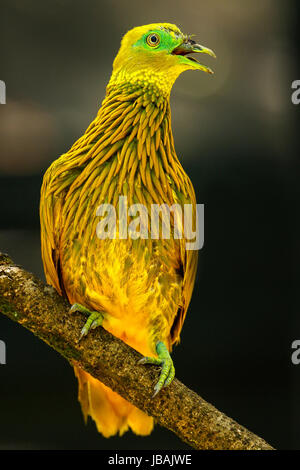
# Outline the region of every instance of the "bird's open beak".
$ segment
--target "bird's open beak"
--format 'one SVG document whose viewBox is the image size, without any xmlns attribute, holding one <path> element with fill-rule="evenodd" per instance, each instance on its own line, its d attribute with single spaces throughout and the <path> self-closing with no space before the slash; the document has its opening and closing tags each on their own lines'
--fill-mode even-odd
<svg viewBox="0 0 300 470">
<path fill-rule="evenodd" d="M 184 56 L 191 53 L 202 53 L 210 55 L 211 57 L 216 58 L 216 56 L 214 52 L 210 49 L 198 44 L 194 41 L 191 39 L 187 39 L 181 44 L 175 48 L 172 52 L 172 54 Z M 187 57 L 187 59 L 198 64 L 198 68 L 204 71 L 209 73 L 213 73 L 213 72 L 210 68 L 205 66 L 201 64 L 193 57 Z"/>
</svg>

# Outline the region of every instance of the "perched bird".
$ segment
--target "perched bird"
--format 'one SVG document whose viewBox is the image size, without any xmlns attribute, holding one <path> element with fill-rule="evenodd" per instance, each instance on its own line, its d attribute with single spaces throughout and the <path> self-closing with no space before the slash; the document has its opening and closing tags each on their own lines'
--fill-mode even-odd
<svg viewBox="0 0 300 470">
<path fill-rule="evenodd" d="M 124 236 L 117 227 L 113 237 L 98 237 L 99 219 L 98 207 L 102 204 L 109 204 L 116 209 L 117 216 L 121 216 L 119 201 L 120 196 L 126 197 L 127 205 L 141 204 L 150 212 L 153 205 L 164 207 L 192 205 L 194 221 L 196 202 L 192 183 L 184 171 L 176 155 L 171 127 L 170 94 L 172 86 L 181 72 L 190 69 L 211 72 L 209 68 L 197 62 L 189 53 L 205 53 L 215 57 L 214 52 L 198 44 L 172 24 L 159 23 L 133 28 L 123 37 L 120 49 L 113 63 L 113 71 L 99 112 L 82 137 L 77 140 L 68 152 L 52 163 L 44 176 L 41 192 L 40 209 L 42 258 L 47 282 L 68 298 L 73 308 L 88 315 L 80 337 L 100 325 L 144 355 L 141 363 L 153 363 L 162 366 L 159 380 L 155 387 L 155 394 L 173 381 L 175 370 L 170 354 L 173 343 L 177 343 L 191 298 L 197 266 L 197 251 L 186 250 L 186 239 L 174 236 L 175 218 L 171 217 L 171 233 L 169 238 L 164 238 L 157 231 L 134 237 Z M 138 435 L 148 435 L 153 427 L 153 418 L 141 411 L 84 371 L 75 366 L 75 373 L 79 382 L 79 399 L 85 419 L 90 415 L 96 423 L 97 429 L 106 437 L 132 429 Z M 126 223 L 133 220 L 133 215 L 128 213 Z"/>
</svg>

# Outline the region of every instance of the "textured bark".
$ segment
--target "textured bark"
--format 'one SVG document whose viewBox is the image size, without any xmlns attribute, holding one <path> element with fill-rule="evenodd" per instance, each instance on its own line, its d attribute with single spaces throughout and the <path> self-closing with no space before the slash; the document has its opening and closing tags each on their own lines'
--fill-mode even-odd
<svg viewBox="0 0 300 470">
<path fill-rule="evenodd" d="M 272 450 L 271 446 L 263 440 L 219 411 L 175 378 L 168 388 L 164 389 L 152 400 L 153 388 L 159 377 L 159 368 L 155 366 L 136 365 L 142 355 L 100 327 L 92 332 L 78 343 L 79 333 L 86 319 L 82 313 L 69 313 L 70 306 L 66 299 L 62 298 L 52 287 L 43 283 L 34 276 L 13 263 L 7 255 L 0 254 L 0 312 L 28 329 L 67 359 L 72 365 L 76 364 L 132 403 L 155 418 L 156 422 L 174 432 L 183 441 L 197 449 Z"/>
</svg>

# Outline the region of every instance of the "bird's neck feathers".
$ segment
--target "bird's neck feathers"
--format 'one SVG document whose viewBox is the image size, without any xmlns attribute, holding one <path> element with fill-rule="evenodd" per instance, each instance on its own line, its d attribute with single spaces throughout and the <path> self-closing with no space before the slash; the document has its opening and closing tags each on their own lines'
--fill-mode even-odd
<svg viewBox="0 0 300 470">
<path fill-rule="evenodd" d="M 130 64 L 125 67 L 117 68 L 114 63 L 114 68 L 107 88 L 108 92 L 113 89 L 128 90 L 139 90 L 145 94 L 154 94 L 159 99 L 164 99 L 169 100 L 170 94 L 175 81 L 181 72 L 180 68 L 171 67 L 166 70 L 164 69 L 158 64 L 155 69 L 155 63 L 147 67 L 147 65 L 141 65 L 137 70 L 136 65 L 131 68 Z"/>
<path fill-rule="evenodd" d="M 177 161 L 171 127 L 171 116 L 169 99 L 168 95 L 161 94 L 159 90 L 153 86 L 140 86 L 136 84 L 123 83 L 117 85 L 110 81 L 107 87 L 106 96 L 96 117 L 84 134 L 72 147 L 71 151 L 78 150 L 82 152 L 88 148 L 88 153 L 82 156 L 82 164 L 93 158 L 94 164 L 100 165 L 114 157 L 117 153 L 123 158 L 128 146 L 136 148 L 136 158 L 143 161 L 143 169 L 147 160 L 153 160 L 156 153 L 162 154 L 161 160 L 166 162 L 174 157 Z"/>
<path fill-rule="evenodd" d="M 93 181 L 101 171 L 100 181 L 103 175 L 107 174 L 106 181 L 114 180 L 120 194 L 124 192 L 127 184 L 132 195 L 136 185 L 143 184 L 151 194 L 152 199 L 157 200 L 158 192 L 163 201 L 165 196 L 171 203 L 173 199 L 173 183 L 182 194 L 187 194 L 187 179 L 180 163 L 176 155 L 171 127 L 171 117 L 169 97 L 161 94 L 152 87 L 137 86 L 126 83 L 117 86 L 110 82 L 107 88 L 107 93 L 97 116 L 83 135 L 63 157 L 69 167 L 84 168 L 74 183 L 74 188 L 84 183 L 97 184 Z"/>
</svg>

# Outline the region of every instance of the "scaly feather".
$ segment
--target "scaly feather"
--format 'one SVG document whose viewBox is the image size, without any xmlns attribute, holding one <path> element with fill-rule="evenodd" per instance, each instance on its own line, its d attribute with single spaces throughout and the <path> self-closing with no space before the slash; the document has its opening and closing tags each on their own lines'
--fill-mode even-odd
<svg viewBox="0 0 300 470">
<path fill-rule="evenodd" d="M 171 225 L 170 239 L 160 238 L 159 224 L 167 214 L 165 206 L 192 204 L 194 224 L 196 215 L 194 190 L 176 155 L 172 133 L 169 97 L 172 86 L 178 75 L 186 69 L 211 70 L 186 56 L 188 51 L 213 53 L 191 41 L 174 25 L 162 23 L 135 28 L 125 35 L 113 66 L 113 72 L 101 107 L 95 119 L 70 149 L 51 165 L 45 174 L 41 190 L 40 214 L 42 255 L 47 282 L 54 286 L 60 294 L 66 295 L 72 304 L 76 303 L 103 314 L 103 327 L 143 354 L 153 358 L 158 357 L 157 343 L 166 344 L 169 351 L 178 341 L 192 293 L 197 268 L 197 251 L 186 250 L 186 240 L 174 238 L 174 216 L 170 217 Z M 95 420 L 98 430 L 106 437 L 131 429 L 139 435 L 149 434 L 153 427 L 153 419 L 113 392 L 80 368 L 74 367 L 79 384 L 79 399 L 85 419 L 89 415 Z M 129 196 L 128 204 L 143 204 L 151 215 L 152 204 L 159 204 L 161 208 L 158 223 L 151 228 L 148 224 L 146 238 L 132 239 L 99 239 L 96 234 L 98 221 L 97 207 L 104 202 L 111 203 L 119 216 L 119 196 Z M 127 216 L 127 225 L 135 221 L 132 216 Z"/>
</svg>

